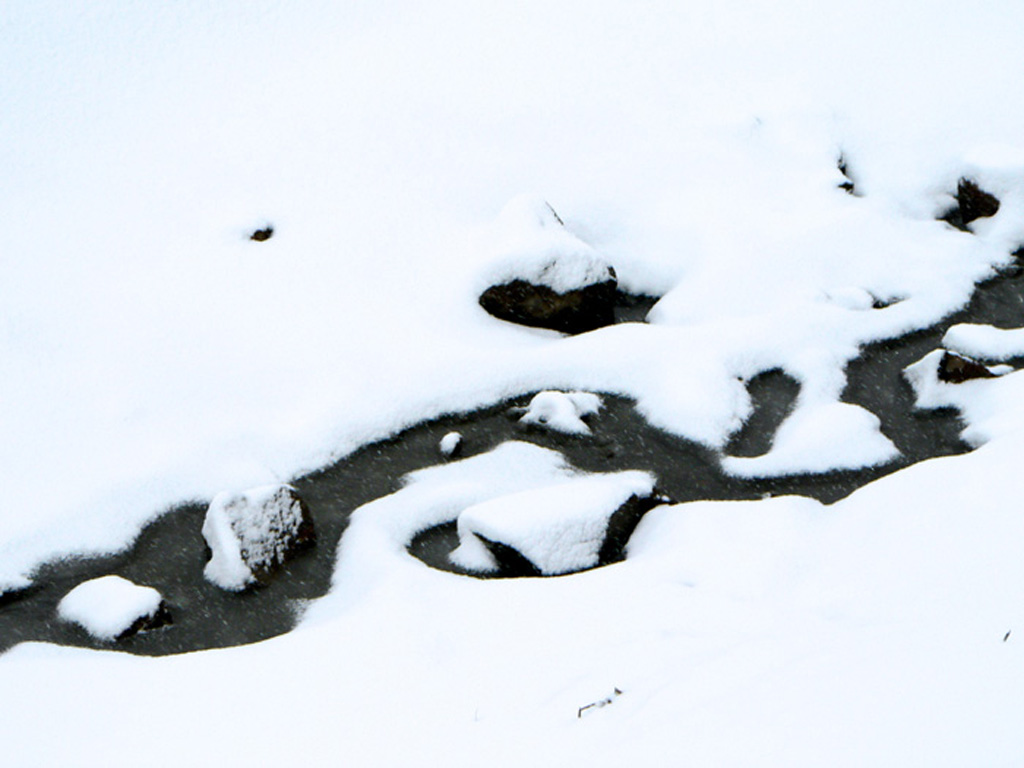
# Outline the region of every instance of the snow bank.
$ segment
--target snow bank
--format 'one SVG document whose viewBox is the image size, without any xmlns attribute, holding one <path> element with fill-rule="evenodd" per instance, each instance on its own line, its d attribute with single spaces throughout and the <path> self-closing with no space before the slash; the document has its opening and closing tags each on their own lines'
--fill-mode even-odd
<svg viewBox="0 0 1024 768">
<path fill-rule="evenodd" d="M 582 435 L 591 435 L 591 428 L 583 421 L 583 417 L 598 414 L 602 404 L 601 398 L 593 393 L 546 391 L 537 394 L 531 400 L 519 422 L 526 424 L 531 424 L 569 434 Z"/>
<path fill-rule="evenodd" d="M 467 569 L 488 572 L 497 570 L 498 564 L 482 539 L 511 547 L 524 556 L 545 575 L 555 575 L 577 571 L 596 566 L 611 516 L 630 499 L 651 496 L 655 479 L 648 473 L 631 471 L 602 475 L 588 476 L 551 486 L 504 496 L 469 507 L 458 516 L 459 547 L 451 553 L 451 561 Z"/>
<path fill-rule="evenodd" d="M 255 488 L 240 494 L 225 492 L 218 494 L 209 505 L 203 524 L 202 533 L 213 555 L 204 568 L 205 578 L 227 590 L 238 591 L 263 580 L 298 548 L 313 541 L 312 521 L 292 486 L 284 485 L 270 485 Z"/>
<path fill-rule="evenodd" d="M 139 620 L 153 617 L 161 607 L 162 601 L 160 593 L 155 589 L 138 585 L 119 576 L 109 575 L 84 582 L 72 589 L 58 604 L 57 612 L 61 619 L 79 624 L 96 639 L 112 642 L 132 627 Z"/>
</svg>

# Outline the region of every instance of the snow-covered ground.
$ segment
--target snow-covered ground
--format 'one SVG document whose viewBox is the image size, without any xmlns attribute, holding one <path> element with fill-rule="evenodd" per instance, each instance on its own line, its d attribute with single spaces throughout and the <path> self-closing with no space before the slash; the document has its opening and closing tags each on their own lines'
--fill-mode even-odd
<svg viewBox="0 0 1024 768">
<path fill-rule="evenodd" d="M 52 554 L 117 550 L 171 503 L 280 482 L 425 418 L 547 389 L 629 394 L 652 423 L 718 449 L 751 412 L 743 379 L 779 367 L 801 382 L 800 399 L 771 453 L 732 467 L 743 475 L 875 465 L 893 450 L 870 413 L 840 404 L 844 365 L 866 341 L 897 336 L 948 316 L 1024 239 L 1024 102 L 1015 96 L 1024 66 L 1024 7 L 1017 3 L 658 2 L 216 3 L 35 2 L 0 4 L 0 340 L 0 590 L 27 584 L 34 565 Z M 1024 758 L 1018 724 L 1024 711 L 1024 528 L 1015 481 L 1024 453 L 1023 373 L 942 388 L 937 395 L 963 410 L 976 453 L 922 463 L 878 481 L 829 508 L 799 497 L 658 507 L 640 524 L 624 563 L 563 578 L 481 581 L 431 570 L 404 552 L 410 524 L 393 498 L 380 516 L 357 512 L 342 542 L 331 593 L 311 606 L 296 632 L 254 646 L 156 659 L 26 644 L 0 656 L 0 742 L 18 764 L 245 763 L 676 765 L 1018 765 Z M 569 231 L 560 246 L 613 265 L 624 289 L 663 297 L 645 324 L 624 324 L 569 338 L 492 319 L 476 303 L 487 277 L 542 262 L 552 222 L 515 214 L 523 193 L 550 203 Z M 936 220 L 964 175 L 1001 200 L 999 213 L 962 233 Z M 945 343 L 989 362 L 1018 356 L 1018 337 L 960 327 Z M 842 156 L 858 196 L 840 191 Z M 275 236 L 258 244 L 247 235 L 270 223 Z"/>
</svg>

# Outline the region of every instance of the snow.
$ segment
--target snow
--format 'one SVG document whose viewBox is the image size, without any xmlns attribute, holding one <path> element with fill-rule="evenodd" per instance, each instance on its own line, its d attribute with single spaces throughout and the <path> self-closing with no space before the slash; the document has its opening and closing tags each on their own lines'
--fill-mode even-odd
<svg viewBox="0 0 1024 768">
<path fill-rule="evenodd" d="M 561 294 L 613 279 L 608 263 L 600 258 L 593 249 L 568 230 L 547 201 L 527 194 L 511 200 L 502 210 L 490 236 L 495 251 L 494 262 L 481 275 L 479 282 L 481 291 L 492 285 L 501 285 L 518 279 L 537 285 L 546 286 Z"/>
<path fill-rule="evenodd" d="M 127 630 L 139 619 L 153 616 L 160 607 L 162 600 L 160 593 L 153 588 L 142 586 L 116 575 L 110 575 L 83 582 L 68 592 L 58 605 L 57 612 L 61 619 L 79 624 L 96 639 L 107 641 L 112 641 Z"/>
<path fill-rule="evenodd" d="M 458 451 L 462 444 L 462 435 L 458 432 L 452 432 L 447 433 L 443 436 L 439 444 L 439 449 L 444 457 L 452 457 Z"/>
<path fill-rule="evenodd" d="M 42 0 L 0 4 L 0 221 L 0 468 L 0 591 L 26 586 L 43 559 L 128 547 L 144 524 L 179 502 L 288 479 L 418 422 L 545 390 L 627 395 L 654 425 L 720 450 L 752 412 L 744 380 L 777 368 L 800 382 L 800 400 L 765 457 L 725 460 L 757 475 L 876 463 L 892 453 L 869 414 L 841 403 L 845 366 L 864 342 L 895 337 L 950 316 L 1024 241 L 1024 105 L 1012 95 L 1024 65 L 1021 4 L 904 3 L 598 2 L 274 3 L 145 5 L 102 0 L 79 6 Z M 800 498 L 659 507 L 642 522 L 624 563 L 558 579 L 478 581 L 429 569 L 404 550 L 412 535 L 479 503 L 576 477 L 559 455 L 519 444 L 426 471 L 355 513 L 340 545 L 332 593 L 311 605 L 295 633 L 245 648 L 150 659 L 25 643 L 0 657 L 0 732 L 5 751 L 33 764 L 111 765 L 144 753 L 153 764 L 263 763 L 500 764 L 1019 765 L 1019 718 L 1024 705 L 1022 526 L 1016 480 L 1024 453 L 1022 374 L 950 385 L 919 368 L 919 406 L 959 408 L 975 453 L 924 462 L 884 478 L 827 508 Z M 614 266 L 622 289 L 662 297 L 648 319 L 571 337 L 494 321 L 476 303 L 485 280 L 524 274 L 565 286 L 597 279 L 603 264 Z M 935 220 L 964 176 L 1001 199 L 999 213 L 960 232 Z M 1015 356 L 1017 334 L 953 328 L 945 343 L 988 361 Z M 250 731 L 307 738 L 227 739 L 222 712 L 243 711 Z M 624 694 L 580 720 L 578 709 L 618 688 Z M 838 156 L 846 160 L 858 197 L 839 190 Z M 316 659 L 317 673 L 296 676 L 296 659 Z M 270 223 L 275 237 L 255 244 L 248 234 Z"/>
<path fill-rule="evenodd" d="M 599 396 L 592 393 L 576 392 L 543 391 L 533 397 L 519 420 L 521 423 L 535 425 L 569 434 L 580 435 L 591 435 L 591 428 L 583 421 L 582 417 L 594 415 L 600 411 L 602 402 Z"/>
<path fill-rule="evenodd" d="M 655 479 L 648 473 L 632 471 L 582 477 L 547 487 L 506 495 L 467 508 L 458 515 L 459 547 L 451 553 L 451 561 L 468 569 L 489 572 L 497 570 L 497 564 L 481 538 L 509 546 L 527 558 L 544 575 L 560 575 L 596 566 L 611 516 L 632 497 L 642 498 L 652 495 Z"/>
<path fill-rule="evenodd" d="M 825 472 L 831 470 L 858 469 L 883 464 L 898 457 L 900 452 L 891 441 L 881 433 L 878 417 L 861 407 L 853 404 L 833 402 L 814 406 L 798 406 L 778 429 L 770 451 L 763 456 L 753 457 L 724 457 L 722 467 L 728 473 L 742 477 L 762 477 L 809 472 Z"/>
<path fill-rule="evenodd" d="M 304 518 L 301 503 L 290 485 L 267 485 L 236 494 L 223 492 L 214 497 L 207 510 L 202 529 L 202 534 L 212 554 L 204 569 L 204 575 L 210 581 L 227 590 L 239 591 L 255 583 L 259 572 L 280 564 L 297 538 Z"/>
<path fill-rule="evenodd" d="M 967 356 L 988 361 L 1001 361 L 1024 355 L 1024 328 L 1006 329 L 987 325 L 966 323 L 950 326 L 943 338 L 943 345 L 947 348 Z"/>
</svg>

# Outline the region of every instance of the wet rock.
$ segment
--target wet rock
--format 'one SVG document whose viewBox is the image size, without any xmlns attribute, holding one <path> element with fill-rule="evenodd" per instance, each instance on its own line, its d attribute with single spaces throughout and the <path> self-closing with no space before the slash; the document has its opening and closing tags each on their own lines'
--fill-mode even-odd
<svg viewBox="0 0 1024 768">
<path fill-rule="evenodd" d="M 249 239 L 253 241 L 260 242 L 266 241 L 272 237 L 274 233 L 274 227 L 269 225 L 261 229 L 256 230 L 251 234 Z"/>
<path fill-rule="evenodd" d="M 171 615 L 159 592 L 153 588 L 142 586 L 116 575 L 109 575 L 83 582 L 70 591 L 58 604 L 58 615 L 62 620 L 78 624 L 96 639 L 103 641 L 121 641 L 138 633 L 158 628 L 172 623 Z"/>
<path fill-rule="evenodd" d="M 520 279 L 489 287 L 479 298 L 480 305 L 490 314 L 500 319 L 528 326 L 546 328 L 570 334 L 577 334 L 597 329 L 614 323 L 617 294 L 617 281 L 614 270 L 608 267 L 606 280 L 562 293 L 542 284 L 536 284 Z"/>
<path fill-rule="evenodd" d="M 995 196 L 983 190 L 973 181 L 962 177 L 958 183 L 956 198 L 957 204 L 938 218 L 963 231 L 970 231 L 968 225 L 977 219 L 994 216 L 1000 208 L 1000 202 Z"/>
<path fill-rule="evenodd" d="M 940 381 L 948 383 L 961 383 L 971 379 L 986 378 L 992 378 L 997 375 L 986 366 L 974 360 L 950 351 L 945 351 L 938 365 L 937 377 Z"/>
<path fill-rule="evenodd" d="M 311 516 L 294 488 L 288 485 L 271 485 L 250 490 L 240 494 L 221 493 L 213 499 L 207 511 L 202 532 L 212 555 L 204 570 L 205 578 L 223 588 L 235 591 L 266 582 L 292 557 L 315 543 L 315 533 Z"/>
</svg>

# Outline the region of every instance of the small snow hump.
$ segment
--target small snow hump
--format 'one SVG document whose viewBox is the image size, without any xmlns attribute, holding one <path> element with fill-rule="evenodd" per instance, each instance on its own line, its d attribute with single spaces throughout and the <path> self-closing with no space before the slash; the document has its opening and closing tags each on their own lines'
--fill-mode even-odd
<svg viewBox="0 0 1024 768">
<path fill-rule="evenodd" d="M 122 640 L 139 632 L 157 628 L 172 623 L 170 613 L 157 590 L 150 587 L 141 586 L 119 576 L 109 575 L 81 583 L 70 591 L 58 604 L 58 615 L 61 619 L 78 624 L 96 639 L 103 641 Z"/>
<path fill-rule="evenodd" d="M 583 417 L 597 414 L 602 406 L 601 398 L 596 394 L 576 391 L 564 392 L 551 390 L 541 392 L 534 396 L 527 407 L 525 412 L 519 420 L 521 424 L 530 425 L 573 435 L 591 435 L 591 428 L 583 421 Z"/>
<path fill-rule="evenodd" d="M 202 533 L 213 555 L 204 570 L 205 577 L 214 584 L 231 591 L 239 591 L 259 583 L 265 583 L 287 561 L 300 551 L 315 544 L 315 533 L 311 516 L 294 488 L 288 485 L 271 485 L 252 489 L 241 494 L 221 493 L 214 498 L 206 512 Z"/>
<path fill-rule="evenodd" d="M 447 459 L 456 458 L 461 452 L 463 444 L 463 436 L 458 432 L 454 431 L 448 433 L 443 436 L 439 443 L 439 449 L 443 457 Z"/>
</svg>

